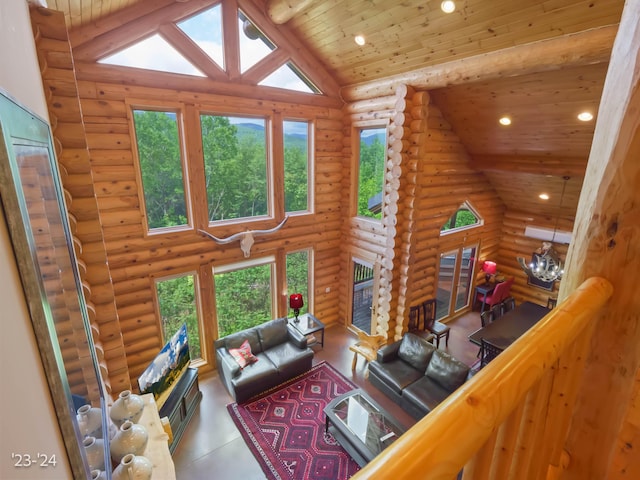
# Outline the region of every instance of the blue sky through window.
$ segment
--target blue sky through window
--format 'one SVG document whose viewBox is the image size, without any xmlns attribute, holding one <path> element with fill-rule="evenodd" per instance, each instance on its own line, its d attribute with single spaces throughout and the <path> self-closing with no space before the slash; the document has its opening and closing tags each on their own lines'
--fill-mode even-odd
<svg viewBox="0 0 640 480">
<path fill-rule="evenodd" d="M 216 6 L 188 19 L 178 23 L 177 26 L 188 36 L 215 62 L 224 70 L 224 56 L 222 30 L 221 5 Z"/>
<path fill-rule="evenodd" d="M 190 75 L 202 77 L 206 75 L 186 59 L 158 33 L 99 61 L 101 63 Z M 176 24 L 188 37 L 220 67 L 224 70 L 225 62 L 222 21 L 222 4 L 218 4 Z M 245 72 L 268 56 L 277 46 L 243 13 L 238 11 L 239 44 L 241 73 Z M 257 84 L 262 85 L 308 93 L 320 93 L 318 89 L 303 79 L 303 75 L 291 61 L 269 74 Z M 245 25 L 249 34 L 245 33 Z"/>
</svg>

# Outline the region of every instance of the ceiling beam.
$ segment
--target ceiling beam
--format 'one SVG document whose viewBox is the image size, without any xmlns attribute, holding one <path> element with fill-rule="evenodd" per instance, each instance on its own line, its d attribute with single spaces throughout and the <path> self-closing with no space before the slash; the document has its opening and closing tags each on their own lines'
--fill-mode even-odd
<svg viewBox="0 0 640 480">
<path fill-rule="evenodd" d="M 269 0 L 267 3 L 266 9 L 268 17 L 276 24 L 283 24 L 305 9 L 316 0 Z"/>
<path fill-rule="evenodd" d="M 439 64 L 369 82 L 346 86 L 341 89 L 341 97 L 348 102 L 393 94 L 399 84 L 410 85 L 417 89 L 433 89 L 479 81 L 516 76 L 589 64 L 608 62 L 618 26 L 616 24 L 523 45 L 519 45 L 496 51 Z"/>
</svg>

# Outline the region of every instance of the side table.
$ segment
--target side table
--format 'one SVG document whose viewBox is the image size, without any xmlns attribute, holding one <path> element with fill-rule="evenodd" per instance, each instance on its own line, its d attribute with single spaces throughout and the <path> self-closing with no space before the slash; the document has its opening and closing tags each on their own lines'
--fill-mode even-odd
<svg viewBox="0 0 640 480">
<path fill-rule="evenodd" d="M 289 318 L 288 323 L 304 336 L 308 336 L 313 335 L 315 339 L 308 343 L 308 346 L 312 346 L 319 343 L 324 348 L 324 333 L 325 325 L 313 315 L 309 313 L 298 316 L 298 322 L 295 321 L 295 318 Z M 320 332 L 320 341 L 312 334 Z"/>
</svg>

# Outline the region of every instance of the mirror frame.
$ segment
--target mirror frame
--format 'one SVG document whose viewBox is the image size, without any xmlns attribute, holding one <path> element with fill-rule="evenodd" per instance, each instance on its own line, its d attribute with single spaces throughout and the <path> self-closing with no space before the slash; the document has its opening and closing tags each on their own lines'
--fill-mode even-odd
<svg viewBox="0 0 640 480">
<path fill-rule="evenodd" d="M 38 163 L 39 173 L 46 170 L 47 177 L 43 186 L 38 177 L 38 184 L 44 190 L 52 186 L 57 202 L 56 218 L 63 230 L 78 303 L 70 306 L 69 312 L 77 310 L 83 331 L 74 331 L 88 352 L 88 358 L 92 364 L 92 368 L 82 370 L 86 381 L 95 381 L 99 398 L 100 405 L 91 405 L 102 409 L 102 432 L 109 432 L 108 414 L 105 394 L 96 356 L 78 270 L 57 162 L 55 156 L 49 124 L 13 100 L 4 91 L 0 90 L 0 197 L 10 235 L 14 253 L 47 381 L 72 473 L 74 478 L 91 478 L 90 469 L 85 452 L 60 344 L 57 334 L 52 306 L 56 296 L 46 291 L 36 248 L 42 248 L 42 243 L 37 244 L 33 234 L 39 227 L 31 224 L 24 187 L 29 186 L 28 179 L 22 178 L 17 154 L 18 146 L 36 147 L 39 153 L 46 153 L 46 160 Z M 110 477 L 111 471 L 108 436 L 105 440 L 105 469 Z M 60 247 L 51 240 L 51 248 Z M 87 379 L 87 374 L 95 374 L 95 378 Z"/>
</svg>

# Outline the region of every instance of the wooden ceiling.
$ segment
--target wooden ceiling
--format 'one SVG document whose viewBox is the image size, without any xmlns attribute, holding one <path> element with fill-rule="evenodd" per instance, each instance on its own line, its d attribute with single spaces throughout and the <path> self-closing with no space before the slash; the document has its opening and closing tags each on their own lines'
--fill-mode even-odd
<svg viewBox="0 0 640 480">
<path fill-rule="evenodd" d="M 477 167 L 483 170 L 506 204 L 512 208 L 534 214 L 571 216 L 575 214 L 596 120 L 584 123 L 577 120 L 577 114 L 586 109 L 596 116 L 608 63 L 584 56 L 584 65 L 577 61 L 562 66 L 565 56 L 560 55 L 557 67 L 553 63 L 543 68 L 513 68 L 505 74 L 501 56 L 488 57 L 500 51 L 566 38 L 572 34 L 594 31 L 608 25 L 618 25 L 624 0 L 458 0 L 454 13 L 446 14 L 440 10 L 441 0 L 404 0 L 400 3 L 383 0 L 252 0 L 282 29 L 287 29 L 322 62 L 341 87 L 364 85 L 390 77 L 418 71 L 417 77 L 430 75 L 428 69 L 473 60 L 495 63 L 493 75 L 488 64 L 472 75 L 458 75 L 455 81 L 446 81 L 432 92 L 432 97 L 465 145 Z M 65 12 L 69 30 L 92 24 L 99 25 L 104 18 L 127 9 L 139 10 L 171 4 L 174 0 L 48 0 L 48 7 Z M 513 119 L 510 127 L 499 126 L 498 117 L 508 115 Z M 564 184 L 563 176 L 569 176 L 561 209 L 559 195 Z M 354 35 L 363 35 L 367 41 L 363 47 L 355 44 Z M 546 203 L 536 196 L 544 191 L 552 196 Z M 614 37 L 610 34 L 602 47 L 610 49 Z M 191 0 L 175 0 L 176 4 Z"/>
</svg>

